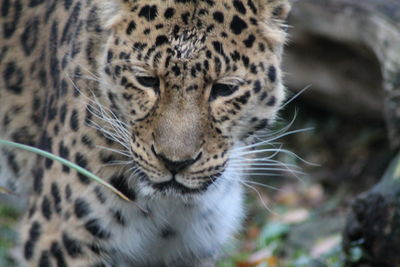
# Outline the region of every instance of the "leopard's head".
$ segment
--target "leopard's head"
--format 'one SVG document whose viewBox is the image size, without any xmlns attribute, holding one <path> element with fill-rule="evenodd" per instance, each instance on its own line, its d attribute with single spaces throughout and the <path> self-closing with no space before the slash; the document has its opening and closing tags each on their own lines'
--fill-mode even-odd
<svg viewBox="0 0 400 267">
<path fill-rule="evenodd" d="M 145 192 L 163 191 L 185 193 L 202 192 L 223 174 L 226 169 L 233 148 L 244 143 L 255 132 L 268 126 L 274 119 L 284 97 L 280 65 L 282 47 L 286 37 L 282 22 L 289 10 L 288 0 L 208 0 L 188 1 L 174 0 L 156 1 L 123 1 L 116 15 L 108 23 L 111 34 L 106 46 L 101 70 L 104 81 L 112 86 L 107 87 L 107 96 L 124 119 L 129 135 L 129 148 L 140 175 L 140 183 Z"/>
</svg>

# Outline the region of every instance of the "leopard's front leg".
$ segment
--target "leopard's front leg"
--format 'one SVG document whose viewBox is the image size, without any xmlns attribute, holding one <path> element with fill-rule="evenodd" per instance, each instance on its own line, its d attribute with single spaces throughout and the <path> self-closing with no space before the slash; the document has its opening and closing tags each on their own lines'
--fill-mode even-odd
<svg viewBox="0 0 400 267">
<path fill-rule="evenodd" d="M 111 232 L 106 226 L 108 222 L 106 217 L 107 213 L 112 214 L 113 210 L 106 205 L 111 202 L 111 198 L 107 198 L 108 192 L 103 190 L 99 185 L 79 175 L 74 171 L 61 166 L 55 166 L 49 170 L 49 162 L 44 160 L 43 167 L 37 167 L 32 171 L 33 185 L 33 194 L 29 202 L 29 208 L 21 223 L 21 234 L 20 243 L 22 254 L 21 266 L 109 266 L 106 260 L 108 256 L 105 244 L 112 236 Z"/>
</svg>

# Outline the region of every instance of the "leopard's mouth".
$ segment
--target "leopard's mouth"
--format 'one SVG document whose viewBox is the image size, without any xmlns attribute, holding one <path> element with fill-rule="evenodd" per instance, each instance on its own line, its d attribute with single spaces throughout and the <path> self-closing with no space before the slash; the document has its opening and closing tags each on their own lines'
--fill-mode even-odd
<svg viewBox="0 0 400 267">
<path fill-rule="evenodd" d="M 185 195 L 186 194 L 196 194 L 201 193 L 207 190 L 210 185 L 215 181 L 215 179 L 211 179 L 203 183 L 202 183 L 201 187 L 197 188 L 190 188 L 181 183 L 180 183 L 173 178 L 172 180 L 166 182 L 158 183 L 152 183 L 152 188 L 161 192 L 165 192 L 165 193 L 169 191 Z"/>
<path fill-rule="evenodd" d="M 222 172 L 215 175 L 209 176 L 207 180 L 203 180 L 199 186 L 195 188 L 190 187 L 178 181 L 174 175 L 171 180 L 163 182 L 156 182 L 152 181 L 146 174 L 140 175 L 140 180 L 143 185 L 163 194 L 187 195 L 194 194 L 199 194 L 203 193 L 215 182 L 218 177 L 222 175 Z"/>
</svg>

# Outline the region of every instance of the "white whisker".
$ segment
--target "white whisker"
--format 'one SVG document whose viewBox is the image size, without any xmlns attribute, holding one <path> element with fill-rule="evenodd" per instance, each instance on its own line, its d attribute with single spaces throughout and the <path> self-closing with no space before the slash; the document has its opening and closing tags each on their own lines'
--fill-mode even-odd
<svg viewBox="0 0 400 267">
<path fill-rule="evenodd" d="M 131 157 L 131 154 L 127 151 L 121 150 L 105 147 L 100 145 L 96 145 L 96 147 L 106 150 L 117 153 L 118 154 L 128 157 Z"/>
<path fill-rule="evenodd" d="M 299 96 L 311 87 L 311 85 L 308 85 L 305 87 L 300 91 L 293 96 L 280 107 L 280 109 L 283 109 L 285 107 Z"/>
<path fill-rule="evenodd" d="M 279 135 L 285 132 L 290 129 L 293 125 L 297 117 L 297 109 L 295 109 L 294 114 L 292 119 L 287 125 L 282 128 L 278 130 L 273 131 L 271 132 L 269 131 L 263 134 L 257 133 L 254 135 L 260 138 L 259 139 L 265 140 L 265 139 L 270 137 Z"/>
<path fill-rule="evenodd" d="M 261 193 L 254 187 L 250 185 L 243 182 L 244 181 L 238 181 L 241 183 L 245 186 L 253 190 L 258 196 L 263 206 L 270 212 L 275 215 L 276 215 L 276 212 L 275 212 L 267 205 L 262 197 Z"/>
<path fill-rule="evenodd" d="M 251 184 L 263 187 L 269 189 L 276 191 L 282 191 L 282 190 L 276 187 L 261 183 L 253 181 L 252 181 L 246 180 L 248 181 L 244 181 L 244 183 L 249 184 Z"/>
<path fill-rule="evenodd" d="M 314 130 L 314 128 L 310 127 L 309 128 L 299 129 L 290 131 L 275 137 L 271 139 L 266 140 L 250 145 L 238 148 L 233 151 L 239 151 L 251 148 L 262 145 L 267 144 L 271 143 L 270 142 L 284 137 L 290 135 L 303 132 Z"/>
<path fill-rule="evenodd" d="M 112 160 L 112 162 L 101 164 L 102 167 L 118 166 L 128 165 L 132 163 L 129 161 L 121 162 L 123 161 L 119 162 L 115 161 L 114 163 Z"/>
<path fill-rule="evenodd" d="M 246 173 L 247 176 L 262 176 L 264 177 L 275 176 L 273 177 L 278 176 L 282 177 L 282 174 L 278 173 L 274 173 L 258 172 L 260 173 L 256 172 L 254 173 Z"/>
<path fill-rule="evenodd" d="M 302 175 L 306 175 L 305 174 L 304 172 L 290 169 L 282 168 L 261 168 L 253 167 L 255 168 L 250 167 L 243 170 L 246 174 L 247 171 L 274 171 L 285 172 L 289 172 L 294 174 L 294 173 Z M 232 169 L 242 169 L 241 167 L 239 168 L 232 167 Z"/>
<path fill-rule="evenodd" d="M 275 163 L 270 161 L 266 161 L 264 162 L 259 160 L 254 162 L 241 161 L 232 161 L 230 166 L 235 167 L 242 167 L 263 166 L 284 166 L 291 167 L 297 169 L 301 169 L 300 167 L 294 164 L 285 163 L 279 162 Z"/>
</svg>

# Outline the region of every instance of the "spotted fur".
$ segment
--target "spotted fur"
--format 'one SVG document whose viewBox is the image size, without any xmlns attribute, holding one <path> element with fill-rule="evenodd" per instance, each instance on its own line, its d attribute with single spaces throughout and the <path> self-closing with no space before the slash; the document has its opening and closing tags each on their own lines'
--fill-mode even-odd
<svg viewBox="0 0 400 267">
<path fill-rule="evenodd" d="M 249 142 L 254 133 L 268 126 L 273 120 L 284 97 L 280 65 L 282 48 L 285 38 L 282 21 L 290 8 L 286 0 L 111 0 L 28 0 L 2 0 L 0 6 L 0 137 L 40 148 L 74 162 L 106 180 L 137 204 L 128 203 L 81 174 L 54 161 L 6 147 L 0 147 L 0 183 L 29 196 L 28 209 L 21 222 L 19 252 L 21 265 L 38 266 L 212 266 L 233 234 L 239 230 L 243 214 L 243 197 L 240 171 L 231 167 L 230 160 L 234 148 Z"/>
</svg>

